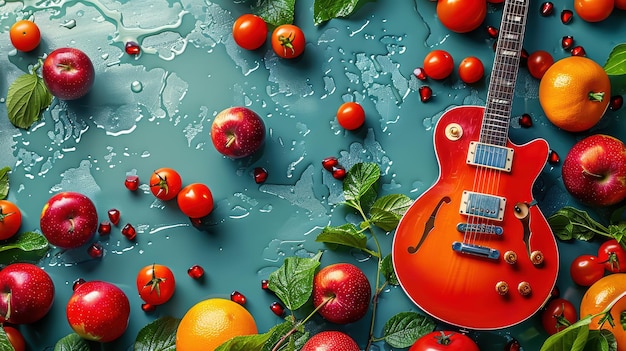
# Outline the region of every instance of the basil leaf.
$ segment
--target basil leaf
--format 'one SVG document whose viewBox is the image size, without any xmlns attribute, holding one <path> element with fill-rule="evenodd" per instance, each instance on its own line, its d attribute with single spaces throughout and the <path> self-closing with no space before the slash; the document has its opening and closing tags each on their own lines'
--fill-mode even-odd
<svg viewBox="0 0 626 351">
<path fill-rule="evenodd" d="M 539 351 L 560 351 L 564 350 L 573 351 L 579 351 L 583 350 L 588 339 L 590 330 L 589 329 L 589 325 L 593 317 L 590 316 L 580 319 L 580 320 L 559 332 L 548 337 Z"/>
<path fill-rule="evenodd" d="M 6 333 L 3 328 L 0 328 L 0 351 L 15 351 L 15 349 L 10 342 Z"/>
<path fill-rule="evenodd" d="M 76 333 L 71 333 L 57 341 L 54 348 L 54 351 L 90 351 L 98 349 L 93 347 L 94 343 L 82 338 Z"/>
<path fill-rule="evenodd" d="M 583 351 L 617 351 L 617 343 L 615 337 L 611 331 L 604 329 L 599 330 L 591 330 L 588 337 L 587 343 Z"/>
<path fill-rule="evenodd" d="M 12 124 L 18 128 L 27 129 L 39 118 L 41 111 L 48 107 L 52 101 L 52 96 L 41 78 L 35 72 L 22 75 L 15 80 L 9 87 L 6 100 L 8 117 Z"/>
<path fill-rule="evenodd" d="M 371 215 L 370 221 L 377 226 L 386 231 L 391 231 L 396 229 L 400 220 L 404 214 L 412 204 L 412 200 L 406 196 L 401 194 L 390 194 L 377 199 L 372 206 L 370 211 Z"/>
<path fill-rule="evenodd" d="M 380 178 L 380 169 L 378 165 L 374 163 L 358 163 L 351 167 L 343 181 L 343 190 L 346 203 L 349 206 L 359 210 L 365 209 L 372 205 L 376 199 L 377 195 L 378 182 Z"/>
<path fill-rule="evenodd" d="M 134 346 L 134 351 L 172 351 L 176 350 L 176 332 L 180 319 L 169 317 L 161 317 L 143 327 L 139 332 L 136 338 Z"/>
<path fill-rule="evenodd" d="M 315 0 L 314 5 L 314 20 L 315 26 L 337 17 L 345 17 L 351 14 L 356 8 L 360 0 Z"/>
<path fill-rule="evenodd" d="M 389 319 L 384 325 L 383 330 L 384 340 L 390 345 L 395 348 L 405 348 L 409 347 L 419 338 L 435 330 L 436 324 L 434 320 L 424 315 L 414 312 L 400 312 Z"/>
<path fill-rule="evenodd" d="M 295 0 L 258 0 L 253 7 L 253 12 L 264 19 L 266 23 L 276 27 L 283 24 L 289 24 L 293 23 L 294 19 Z"/>
<path fill-rule="evenodd" d="M 381 262 L 381 273 L 385 278 L 388 284 L 397 286 L 398 284 L 399 286 L 399 281 L 396 275 L 393 265 L 392 258 L 391 254 L 386 255 Z"/>
<path fill-rule="evenodd" d="M 366 250 L 367 238 L 363 233 L 359 232 L 353 224 L 348 223 L 337 227 L 325 227 L 317 237 L 315 241 L 330 244 L 337 244 L 359 249 L 362 250 Z"/>
<path fill-rule="evenodd" d="M 320 263 L 321 253 L 317 253 L 313 258 L 289 257 L 285 258 L 282 266 L 277 270 L 271 273 L 269 277 L 268 288 L 274 292 L 287 308 L 293 311 L 303 306 L 309 299 L 311 295 L 313 286 L 313 280 L 315 272 Z"/>
<path fill-rule="evenodd" d="M 11 170 L 11 168 L 7 166 L 8 167 L 1 168 L 0 171 L 0 200 L 6 199 L 8 195 L 9 189 L 9 173 Z"/>
<path fill-rule="evenodd" d="M 608 229 L 592 218 L 591 218 L 587 212 L 572 207 L 566 206 L 556 212 L 547 219 L 555 235 L 560 239 L 566 241 L 566 240 L 575 239 L 586 241 L 590 240 L 597 234 L 608 236 Z"/>
<path fill-rule="evenodd" d="M 21 261 L 30 261 L 35 262 L 44 257 L 49 248 L 49 244 L 47 240 L 43 235 L 33 232 L 24 232 L 0 244 L 0 263 L 6 264 Z"/>
<path fill-rule="evenodd" d="M 626 75 L 626 44 L 619 44 L 613 48 L 604 66 L 605 72 L 609 75 Z"/>
</svg>

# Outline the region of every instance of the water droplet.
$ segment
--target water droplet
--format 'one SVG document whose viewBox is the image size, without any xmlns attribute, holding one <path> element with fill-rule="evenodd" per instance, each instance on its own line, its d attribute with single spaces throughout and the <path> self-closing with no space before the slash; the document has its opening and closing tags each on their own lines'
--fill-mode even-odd
<svg viewBox="0 0 626 351">
<path fill-rule="evenodd" d="M 71 29 L 75 27 L 76 27 L 76 20 L 72 19 L 68 20 L 59 25 L 66 28 Z"/>
<path fill-rule="evenodd" d="M 139 81 L 133 81 L 131 84 L 131 89 L 134 93 L 138 93 L 142 91 L 143 89 L 143 84 Z"/>
</svg>

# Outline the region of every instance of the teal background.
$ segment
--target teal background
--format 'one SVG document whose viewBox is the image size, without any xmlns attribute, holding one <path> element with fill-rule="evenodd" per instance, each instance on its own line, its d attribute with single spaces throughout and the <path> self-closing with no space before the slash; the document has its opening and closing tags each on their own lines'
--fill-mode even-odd
<svg viewBox="0 0 626 351">
<path fill-rule="evenodd" d="M 122 221 L 109 237 L 94 237 L 106 249 L 102 259 L 90 259 L 85 247 L 66 251 L 54 247 L 39 263 L 54 279 L 57 293 L 52 310 L 41 322 L 21 327 L 31 350 L 52 349 L 56 341 L 71 332 L 64 311 L 75 278 L 107 280 L 121 287 L 130 298 L 132 311 L 128 330 L 119 340 L 102 346 L 103 350 L 130 350 L 138 330 L 159 316 L 181 317 L 190 306 L 207 297 L 228 297 L 234 289 L 243 293 L 262 333 L 281 321 L 268 308 L 275 297 L 260 289 L 260 283 L 290 255 L 309 256 L 323 249 L 322 265 L 340 261 L 358 264 L 374 282 L 375 261 L 355 250 L 331 251 L 314 240 L 323 227 L 357 220 L 341 203 L 341 184 L 320 166 L 322 158 L 335 155 L 346 168 L 360 161 L 378 162 L 383 172 L 382 193 L 402 193 L 414 199 L 433 183 L 438 173 L 432 142 L 432 128 L 443 111 L 457 105 L 484 104 L 488 78 L 476 84 L 463 85 L 456 71 L 447 80 L 420 82 L 411 74 L 429 51 L 440 48 L 450 52 L 457 63 L 470 54 L 481 58 L 489 75 L 493 59 L 492 41 L 483 29 L 487 25 L 499 27 L 502 5 L 490 5 L 484 25 L 469 34 L 451 33 L 437 21 L 434 1 L 380 1 L 367 3 L 347 19 L 335 19 L 317 27 L 313 25 L 311 1 L 297 0 L 295 23 L 303 28 L 308 42 L 303 57 L 288 61 L 277 58 L 268 44 L 255 51 L 243 51 L 231 40 L 232 21 L 250 9 L 247 1 L 152 0 L 114 1 L 0 1 L 0 96 L 4 97 L 11 82 L 56 47 L 73 46 L 89 54 L 96 68 L 96 84 L 88 96 L 72 102 L 56 101 L 29 130 L 18 130 L 8 122 L 4 100 L 0 108 L 0 165 L 12 167 L 10 199 L 24 211 L 23 231 L 39 231 L 39 214 L 48 197 L 61 190 L 80 191 L 93 198 L 102 221 L 111 207 L 121 210 Z M 554 0 L 555 13 L 547 18 L 539 15 L 540 1 L 531 1 L 524 47 L 527 51 L 546 50 L 557 59 L 570 55 L 559 46 L 562 35 L 573 35 L 577 45 L 583 45 L 589 57 L 602 65 L 615 45 L 626 41 L 626 12 L 617 10 L 603 23 L 587 23 L 577 17 L 568 26 L 561 23 L 558 15 L 562 9 L 574 9 L 572 0 Z M 626 139 L 622 118 L 625 110 L 609 111 L 591 131 L 575 134 L 559 130 L 547 121 L 537 100 L 538 82 L 523 67 L 519 73 L 511 124 L 511 140 L 519 144 L 538 137 L 546 139 L 563 160 L 572 144 L 585 136 L 600 132 Z M 208 136 L 213 117 L 224 108 L 245 105 L 264 117 L 268 134 L 263 150 L 248 159 L 232 160 L 217 154 Z M 212 190 L 217 205 L 204 232 L 193 228 L 174 203 L 155 200 L 145 183 L 154 169 L 169 166 L 179 171 L 185 184 L 204 181 Z M 152 313 L 144 313 L 133 282 L 138 269 L 154 262 L 171 266 L 177 278 L 177 290 L 172 300 Z M 473 334 L 483 350 L 501 350 L 510 337 L 518 338 L 525 350 L 537 350 L 546 337 L 536 316 L 510 329 Z M 567 204 L 585 209 L 567 194 L 560 179 L 560 164 L 545 166 L 534 192 L 546 216 Z M 562 295 L 578 304 L 583 289 L 572 284 L 567 270 L 572 258 L 583 252 L 593 253 L 597 243 L 559 243 L 562 269 L 557 284 Z M 42 44 L 32 53 L 16 53 L 7 34 L 16 19 L 33 17 L 42 31 Z M 376 323 L 378 337 L 387 318 L 401 311 L 416 310 L 399 287 L 390 287 L 382 293 Z M 365 127 L 353 132 L 344 131 L 333 118 L 339 105 L 348 99 L 362 103 L 367 115 Z M 327 325 L 319 318 L 308 324 L 311 330 L 336 329 L 348 331 L 364 348 L 370 317 L 348 326 Z M 135 193 L 126 190 L 122 182 L 128 173 L 138 174 L 144 185 Z M 143 53 L 136 58 L 123 53 L 124 43 L 130 39 L 141 44 Z M 269 171 L 267 183 L 258 186 L 252 178 L 252 169 L 261 166 Z M 207 271 L 202 282 L 187 277 L 186 270 L 197 263 Z M 128 242 L 119 231 L 126 222 L 138 229 L 136 242 Z M 421 103 L 417 88 L 426 83 L 435 91 L 431 102 Z M 529 112 L 535 125 L 527 130 L 518 126 L 517 116 Z M 392 233 L 379 235 L 385 255 L 391 249 Z M 588 209 L 599 219 L 606 219 L 607 209 Z M 372 350 L 393 350 L 380 341 Z"/>
</svg>

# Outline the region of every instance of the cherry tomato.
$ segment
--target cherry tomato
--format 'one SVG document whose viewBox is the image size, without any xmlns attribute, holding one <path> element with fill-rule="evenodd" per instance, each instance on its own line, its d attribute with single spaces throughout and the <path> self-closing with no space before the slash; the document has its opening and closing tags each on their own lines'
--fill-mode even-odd
<svg viewBox="0 0 626 351">
<path fill-rule="evenodd" d="M 176 284 L 173 272 L 166 266 L 158 264 L 151 264 L 140 269 L 137 275 L 136 282 L 137 289 L 140 297 L 145 303 L 156 306 L 156 305 L 160 305 L 168 301 L 174 293 Z"/>
<path fill-rule="evenodd" d="M 41 37 L 40 31 L 37 25 L 33 22 L 29 20 L 20 20 L 13 24 L 10 30 L 10 38 L 11 42 L 16 49 L 23 52 L 28 52 L 33 50 L 39 45 Z"/>
<path fill-rule="evenodd" d="M 17 206 L 13 203 L 7 200 L 0 200 L 0 240 L 5 240 L 10 238 L 15 235 L 18 231 L 21 225 L 22 220 L 22 216 L 21 212 Z"/>
<path fill-rule="evenodd" d="M 622 273 L 626 272 L 626 250 L 614 239 L 610 239 L 601 244 L 598 250 L 598 258 L 599 262 L 604 263 L 605 269 L 612 273 Z"/>
<path fill-rule="evenodd" d="M 416 340 L 414 344 L 410 347 L 408 351 L 480 351 L 476 343 L 468 336 L 457 332 L 447 331 L 435 331 L 425 335 Z"/>
<path fill-rule="evenodd" d="M 584 20 L 588 22 L 599 22 L 605 19 L 610 16 L 615 5 L 614 0 L 574 0 L 574 9 L 578 16 Z"/>
<path fill-rule="evenodd" d="M 205 217 L 213 211 L 214 203 L 211 191 L 205 184 L 199 183 L 192 183 L 183 188 L 179 193 L 177 199 L 179 209 L 187 216 L 193 219 Z"/>
<path fill-rule="evenodd" d="M 365 120 L 365 113 L 363 107 L 359 104 L 355 102 L 344 102 L 339 108 L 336 115 L 338 123 L 344 128 L 348 130 L 353 130 L 357 129 L 362 126 Z"/>
<path fill-rule="evenodd" d="M 244 14 L 238 18 L 234 23 L 232 32 L 235 42 L 241 47 L 247 50 L 255 50 L 262 46 L 266 42 L 268 30 L 266 22 L 261 17 L 251 14 Z"/>
<path fill-rule="evenodd" d="M 15 351 L 25 351 L 26 347 L 26 343 L 24 338 L 20 331 L 16 328 L 8 325 L 3 325 L 4 331 L 11 345 Z"/>
<path fill-rule="evenodd" d="M 150 178 L 150 189 L 154 196 L 164 201 L 170 200 L 177 196 L 182 187 L 182 180 L 178 172 L 171 168 L 161 168 L 154 171 Z"/>
<path fill-rule="evenodd" d="M 626 0 L 615 0 L 615 8 L 622 10 L 626 10 Z"/>
<path fill-rule="evenodd" d="M 455 32 L 462 33 L 469 32 L 479 27 L 483 22 L 487 13 L 487 0 L 438 0 L 436 8 L 437 16 L 443 25 L 448 29 Z"/>
<path fill-rule="evenodd" d="M 479 58 L 473 56 L 469 56 L 462 60 L 459 66 L 458 72 L 460 77 L 463 82 L 470 84 L 475 83 L 482 79 L 485 71 L 484 66 L 482 62 Z"/>
<path fill-rule="evenodd" d="M 434 50 L 429 52 L 424 59 L 423 68 L 427 76 L 433 79 L 441 80 L 446 78 L 453 72 L 454 68 L 454 62 L 452 56 L 447 52 L 443 50 Z"/>
<path fill-rule="evenodd" d="M 583 254 L 574 259 L 570 266 L 570 275 L 575 283 L 582 286 L 590 286 L 604 276 L 604 264 L 598 260 L 598 257 L 587 254 Z"/>
<path fill-rule="evenodd" d="M 541 319 L 544 330 L 551 335 L 556 333 L 577 321 L 578 315 L 574 306 L 570 301 L 562 298 L 555 298 L 548 303 L 541 314 Z"/>
<path fill-rule="evenodd" d="M 550 66 L 555 62 L 551 54 L 546 51 L 539 50 L 530 54 L 527 60 L 527 67 L 529 72 L 533 77 L 537 79 L 541 79 Z"/>
<path fill-rule="evenodd" d="M 273 50 L 278 56 L 289 59 L 300 56 L 303 52 L 305 47 L 306 41 L 303 31 L 297 26 L 290 24 L 285 24 L 277 27 L 273 32 L 271 38 L 271 42 Z"/>
</svg>

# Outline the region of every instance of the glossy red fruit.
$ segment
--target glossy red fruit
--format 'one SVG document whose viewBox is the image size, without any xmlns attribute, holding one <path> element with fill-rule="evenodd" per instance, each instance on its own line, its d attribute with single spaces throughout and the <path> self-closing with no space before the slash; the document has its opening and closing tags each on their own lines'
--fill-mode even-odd
<svg viewBox="0 0 626 351">
<path fill-rule="evenodd" d="M 270 304 L 270 310 L 276 315 L 280 317 L 283 316 L 284 312 L 284 308 L 280 303 L 275 301 Z"/>
<path fill-rule="evenodd" d="M 261 287 L 262 289 L 267 291 L 268 289 L 269 291 L 269 281 L 266 279 L 265 279 L 261 281 Z"/>
<path fill-rule="evenodd" d="M 520 126 L 524 128 L 528 128 L 532 127 L 533 123 L 532 118 L 529 114 L 525 113 L 520 116 L 519 121 Z"/>
<path fill-rule="evenodd" d="M 348 335 L 342 332 L 336 331 L 323 331 L 312 336 L 304 345 L 300 351 L 359 351 L 360 349 L 357 343 Z"/>
<path fill-rule="evenodd" d="M 578 315 L 574 306 L 570 301 L 562 298 L 557 298 L 550 301 L 543 310 L 541 315 L 542 325 L 545 331 L 550 335 L 555 334 L 577 321 Z"/>
<path fill-rule="evenodd" d="M 423 68 L 419 67 L 418 67 L 414 69 L 413 74 L 414 74 L 416 78 L 423 81 L 427 79 L 427 76 Z"/>
<path fill-rule="evenodd" d="M 609 105 L 609 109 L 613 111 L 619 110 L 623 105 L 623 103 L 624 101 L 622 96 L 620 95 L 614 95 L 616 96 L 612 96 Z"/>
<path fill-rule="evenodd" d="M 331 172 L 331 173 L 333 177 L 334 178 L 338 180 L 343 180 L 346 176 L 347 173 L 344 167 L 340 165 L 338 165 L 334 167 L 333 168 Z"/>
<path fill-rule="evenodd" d="M 261 167 L 255 167 L 253 171 L 253 176 L 256 183 L 259 184 L 263 183 L 267 180 L 268 174 L 267 170 L 265 168 Z"/>
<path fill-rule="evenodd" d="M 573 281 L 580 286 L 590 286 L 604 276 L 605 268 L 604 263 L 599 260 L 597 256 L 587 254 L 583 254 L 575 257 L 570 266 L 570 274 Z"/>
<path fill-rule="evenodd" d="M 339 164 L 338 160 L 336 157 L 333 156 L 327 157 L 322 160 L 322 167 L 328 171 L 332 171 L 334 167 L 338 166 Z"/>
<path fill-rule="evenodd" d="M 521 350 L 521 346 L 518 340 L 514 339 L 511 339 L 505 344 L 504 351 L 519 351 Z"/>
<path fill-rule="evenodd" d="M 138 43 L 134 41 L 127 41 L 125 45 L 125 52 L 129 55 L 138 55 L 141 53 L 141 49 Z"/>
<path fill-rule="evenodd" d="M 551 164 L 557 164 L 560 162 L 560 158 L 557 152 L 551 149 L 548 158 L 548 162 Z"/>
<path fill-rule="evenodd" d="M 235 20 L 232 30 L 233 40 L 241 47 L 247 50 L 255 50 L 261 47 L 266 42 L 268 30 L 266 22 L 260 17 L 253 14 L 243 14 Z"/>
<path fill-rule="evenodd" d="M 545 73 L 550 67 L 554 63 L 554 59 L 550 53 L 544 50 L 537 50 L 529 55 L 527 62 L 527 67 L 529 72 L 533 77 L 537 79 L 541 79 Z"/>
<path fill-rule="evenodd" d="M 88 247 L 87 251 L 88 255 L 93 258 L 100 258 L 104 255 L 104 250 L 100 243 L 93 243 Z"/>
<path fill-rule="evenodd" d="M 553 13 L 554 9 L 554 4 L 551 2 L 544 2 L 541 4 L 540 11 L 540 15 L 544 17 L 550 16 Z"/>
<path fill-rule="evenodd" d="M 480 351 L 475 342 L 467 335 L 451 331 L 434 331 L 421 337 L 410 347 L 408 351 L 447 351 L 445 350 L 454 351 Z"/>
<path fill-rule="evenodd" d="M 74 291 L 82 284 L 86 282 L 86 280 L 82 278 L 77 278 L 77 279 L 73 281 L 72 288 L 73 292 Z"/>
<path fill-rule="evenodd" d="M 84 96 L 90 91 L 95 81 L 95 70 L 93 64 L 87 54 L 75 48 L 58 48 L 53 51 L 45 58 L 42 70 L 42 76 L 45 84 L 51 94 L 62 100 L 73 100 Z"/>
<path fill-rule="evenodd" d="M 112 224 L 117 226 L 119 223 L 121 215 L 119 210 L 115 209 L 111 209 L 107 212 L 108 216 L 108 217 Z"/>
<path fill-rule="evenodd" d="M 14 324 L 29 324 L 38 321 L 46 315 L 52 306 L 55 293 L 54 283 L 48 273 L 38 266 L 28 263 L 12 263 L 0 270 L 0 323 L 8 322 Z"/>
<path fill-rule="evenodd" d="M 98 229 L 98 233 L 101 235 L 108 235 L 111 233 L 112 227 L 110 222 L 108 221 L 104 221 L 100 223 Z"/>
<path fill-rule="evenodd" d="M 189 268 L 187 272 L 190 277 L 194 279 L 199 279 L 203 277 L 205 272 L 203 268 L 199 265 L 193 265 L 193 266 Z"/>
<path fill-rule="evenodd" d="M 152 312 L 156 310 L 156 306 L 148 303 L 142 303 L 141 305 L 141 309 L 145 312 L 147 313 Z"/>
<path fill-rule="evenodd" d="M 336 116 L 337 121 L 341 127 L 347 130 L 355 130 L 360 128 L 364 123 L 366 118 L 364 109 L 360 104 L 356 102 L 349 101 L 340 105 L 337 111 Z"/>
<path fill-rule="evenodd" d="M 67 191 L 55 194 L 45 204 L 40 217 L 40 227 L 43 234 L 52 245 L 67 249 L 76 248 L 89 242 L 93 237 L 97 231 L 99 222 L 95 205 L 88 197 L 80 193 Z"/>
<path fill-rule="evenodd" d="M 586 56 L 586 52 L 584 48 L 581 46 L 576 46 L 571 49 L 571 55 L 574 56 Z"/>
<path fill-rule="evenodd" d="M 574 40 L 573 36 L 569 35 L 565 36 L 563 36 L 561 41 L 561 45 L 563 49 L 568 50 L 572 48 L 574 44 Z"/>
<path fill-rule="evenodd" d="M 138 189 L 139 185 L 139 177 L 136 175 L 127 175 L 125 179 L 125 180 L 124 184 L 127 189 L 131 191 L 135 191 Z"/>
<path fill-rule="evenodd" d="M 487 33 L 489 36 L 490 37 L 494 39 L 498 37 L 499 33 L 499 29 L 495 27 L 490 25 L 491 26 L 487 26 Z"/>
<path fill-rule="evenodd" d="M 135 228 L 129 223 L 128 223 L 122 228 L 121 233 L 129 240 L 134 240 L 136 237 L 137 233 Z"/>
<path fill-rule="evenodd" d="M 572 20 L 574 15 L 572 11 L 568 9 L 566 9 L 562 11 L 560 17 L 561 21 L 563 24 L 567 24 L 571 23 Z"/>
<path fill-rule="evenodd" d="M 331 323 L 344 324 L 354 322 L 362 318 L 369 310 L 371 294 L 371 286 L 367 277 L 360 268 L 352 264 L 346 263 L 335 263 L 327 266 L 319 270 L 314 278 L 313 289 L 313 303 L 316 308 L 319 308 L 319 314 Z"/>
<path fill-rule="evenodd" d="M 24 337 L 21 332 L 17 328 L 3 324 L 3 328 L 9 342 L 13 348 L 13 351 L 26 351 L 26 342 Z"/>
<path fill-rule="evenodd" d="M 432 97 L 433 93 L 432 89 L 428 86 L 424 86 L 426 85 L 419 87 L 418 91 L 419 93 L 421 102 L 425 102 L 429 101 Z"/>
<path fill-rule="evenodd" d="M 138 271 L 136 278 L 136 285 L 137 291 L 141 299 L 146 303 L 157 306 L 165 303 L 171 299 L 175 292 L 176 288 L 176 282 L 175 277 L 170 268 L 164 265 L 151 263 L 151 265 L 145 266 Z"/>
<path fill-rule="evenodd" d="M 235 302 L 241 305 L 245 305 L 247 301 L 246 297 L 241 293 L 240 292 L 235 290 L 235 291 L 232 292 L 230 296 L 231 301 Z"/>
</svg>

